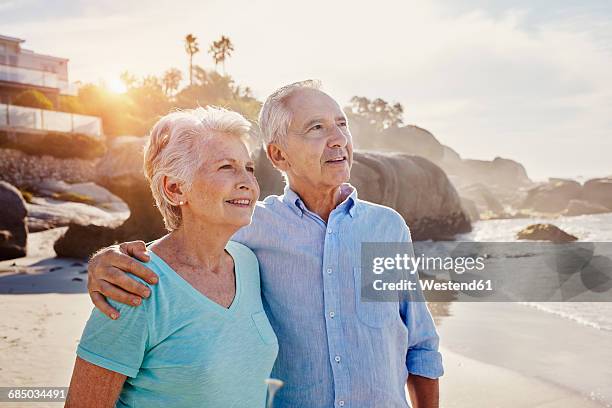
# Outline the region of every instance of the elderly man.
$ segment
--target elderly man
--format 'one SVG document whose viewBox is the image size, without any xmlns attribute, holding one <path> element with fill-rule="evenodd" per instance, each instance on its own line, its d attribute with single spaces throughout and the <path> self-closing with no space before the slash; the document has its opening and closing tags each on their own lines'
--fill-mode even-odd
<svg viewBox="0 0 612 408">
<path fill-rule="evenodd" d="M 407 407 L 405 388 L 406 383 L 414 407 L 438 407 L 438 379 L 443 372 L 438 346 L 439 339 L 425 302 L 362 302 L 360 290 L 360 255 L 362 242 L 410 242 L 410 232 L 401 216 L 392 209 L 360 200 L 354 188 L 348 184 L 352 162 L 352 140 L 345 114 L 335 100 L 320 90 L 316 82 L 305 81 L 283 87 L 268 97 L 259 116 L 268 156 L 274 166 L 285 175 L 287 183 L 283 196 L 270 196 L 257 205 L 252 223 L 231 238 L 248 246 L 256 253 L 260 263 L 262 297 L 265 309 L 279 340 L 279 354 L 271 375 L 285 382 L 275 400 L 275 407 L 326 407 L 383 408 Z M 117 311 L 106 302 L 105 296 L 126 303 L 137 305 L 148 290 L 123 272 L 128 271 L 153 284 L 156 276 L 128 255 L 148 261 L 143 242 L 134 242 L 101 251 L 89 262 L 90 295 L 96 306 L 113 318 L 119 318 Z"/>
</svg>

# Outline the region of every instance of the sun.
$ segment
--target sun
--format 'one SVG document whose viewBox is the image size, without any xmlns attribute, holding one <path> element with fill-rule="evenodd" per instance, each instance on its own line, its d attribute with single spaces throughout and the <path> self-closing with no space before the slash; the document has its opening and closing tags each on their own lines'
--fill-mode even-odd
<svg viewBox="0 0 612 408">
<path fill-rule="evenodd" d="M 117 78 L 112 78 L 108 84 L 108 89 L 113 92 L 116 93 L 120 94 L 124 93 L 128 90 L 127 89 L 125 85 L 121 80 Z"/>
</svg>

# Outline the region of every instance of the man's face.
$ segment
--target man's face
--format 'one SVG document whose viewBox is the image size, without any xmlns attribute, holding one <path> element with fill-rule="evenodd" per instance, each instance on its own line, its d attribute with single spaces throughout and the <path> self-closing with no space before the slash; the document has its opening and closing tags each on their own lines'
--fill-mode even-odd
<svg viewBox="0 0 612 408">
<path fill-rule="evenodd" d="M 287 107 L 292 113 L 292 119 L 283 149 L 287 160 L 283 169 L 287 174 L 291 182 L 315 188 L 336 187 L 349 180 L 353 157 L 352 137 L 349 131 L 347 119 L 344 113 L 335 100 L 326 94 L 318 90 L 305 88 L 297 91 L 291 95 L 287 102 Z"/>
</svg>

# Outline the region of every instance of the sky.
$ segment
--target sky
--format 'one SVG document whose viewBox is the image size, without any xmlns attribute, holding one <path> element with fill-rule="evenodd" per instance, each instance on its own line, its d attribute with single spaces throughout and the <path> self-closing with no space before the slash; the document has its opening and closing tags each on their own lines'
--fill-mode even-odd
<svg viewBox="0 0 612 408">
<path fill-rule="evenodd" d="M 182 1 L 125 0 L 69 1 L 0 0 L 0 34 L 26 39 L 24 47 L 42 53 L 68 58 L 70 81 L 114 83 L 123 70 L 139 75 L 159 75 L 172 66 L 187 72 L 188 62 L 182 39 L 190 32 L 198 38 L 202 51 L 194 57 L 194 63 L 211 69 L 215 66 L 206 51 L 210 43 L 223 35 L 229 36 L 236 50 L 227 63 L 227 71 L 238 84 L 250 86 L 259 100 L 283 84 L 309 78 L 321 79 L 325 89 L 344 106 L 354 94 L 401 103 L 405 108 L 404 122 L 425 128 L 465 158 L 490 160 L 497 156 L 517 160 L 525 166 L 531 179 L 543 180 L 549 177 L 594 177 L 612 175 L 612 1 L 525 0 L 335 1 L 190 0 Z"/>
</svg>

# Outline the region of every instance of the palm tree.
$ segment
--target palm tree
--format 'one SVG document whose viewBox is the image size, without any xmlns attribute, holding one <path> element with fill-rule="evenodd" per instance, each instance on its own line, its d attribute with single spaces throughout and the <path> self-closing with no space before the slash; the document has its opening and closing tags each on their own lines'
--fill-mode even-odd
<svg viewBox="0 0 612 408">
<path fill-rule="evenodd" d="M 193 55 L 200 51 L 199 46 L 197 42 L 197 38 L 191 34 L 188 34 L 185 38 L 185 49 L 189 56 L 189 75 L 190 85 L 194 84 L 193 83 L 193 69 L 192 71 L 193 63 Z"/>
<path fill-rule="evenodd" d="M 233 45 L 228 37 L 222 35 L 220 39 L 212 43 L 208 51 L 212 56 L 215 63 L 215 70 L 216 70 L 218 63 L 221 62 L 223 67 L 223 72 L 226 76 L 225 63 L 226 59 L 231 56 L 231 52 L 234 51 Z"/>
<path fill-rule="evenodd" d="M 182 74 L 180 70 L 176 68 L 171 68 L 165 72 L 162 81 L 164 89 L 164 93 L 168 96 L 178 89 L 180 82 L 182 79 Z"/>
</svg>

